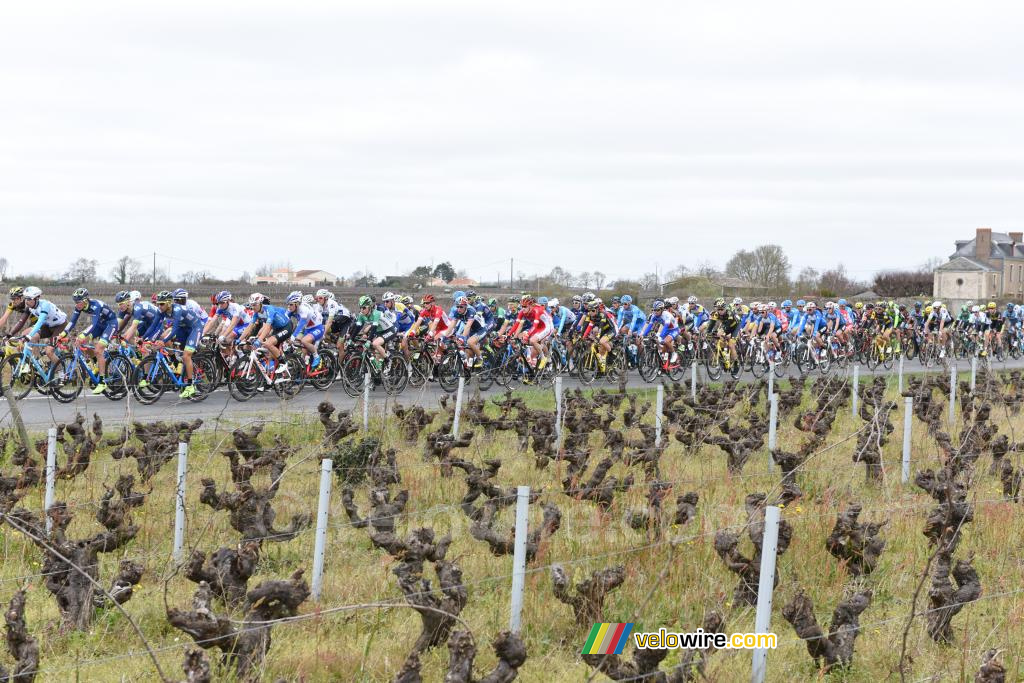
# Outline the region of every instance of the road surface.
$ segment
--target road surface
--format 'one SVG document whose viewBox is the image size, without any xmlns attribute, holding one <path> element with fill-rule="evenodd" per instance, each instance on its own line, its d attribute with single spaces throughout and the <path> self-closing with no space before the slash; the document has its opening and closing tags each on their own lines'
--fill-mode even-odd
<svg viewBox="0 0 1024 683">
<path fill-rule="evenodd" d="M 182 401 L 168 392 L 157 403 L 147 406 L 130 399 L 111 401 L 103 397 L 94 397 L 85 392 L 73 403 L 63 404 L 34 392 L 18 403 L 23 419 L 29 429 L 41 429 L 72 420 L 79 411 L 88 417 L 97 412 L 107 425 L 136 420 L 150 421 L 163 419 L 190 420 L 201 417 L 211 429 L 221 421 L 236 422 L 260 416 L 285 420 L 296 414 L 313 415 L 318 404 L 326 399 L 341 409 L 361 408 L 361 398 L 351 398 L 342 389 L 339 382 L 324 393 L 306 386 L 299 395 L 289 401 L 283 401 L 271 392 L 258 394 L 247 402 L 239 402 L 233 399 L 225 388 L 217 390 L 203 402 Z M 370 409 L 376 413 L 397 401 L 407 405 L 416 404 L 434 408 L 444 393 L 434 382 L 420 389 L 409 388 L 398 397 L 388 397 L 379 386 L 371 392 Z M 0 398 L 0 428 L 11 427 L 11 417 L 4 398 Z M 632 371 L 627 388 L 651 388 L 655 384 L 647 384 Z M 923 372 L 922 366 L 915 360 L 905 363 L 905 375 Z M 1024 359 L 999 364 L 998 370 L 1024 367 Z M 562 381 L 565 391 L 582 385 L 576 378 L 566 377 Z M 862 375 L 896 373 L 880 369 L 873 373 L 863 366 L 859 369 Z M 616 385 L 597 380 L 590 388 L 610 388 Z M 957 368 L 964 373 L 970 370 L 970 361 L 960 361 Z M 502 392 L 501 387 L 495 386 L 485 394 L 494 397 Z M 751 374 L 744 374 L 740 381 L 753 381 Z M 707 381 L 702 370 L 697 381 Z M 683 381 L 689 382 L 689 372 Z M 941 367 L 932 372 L 943 372 Z"/>
</svg>

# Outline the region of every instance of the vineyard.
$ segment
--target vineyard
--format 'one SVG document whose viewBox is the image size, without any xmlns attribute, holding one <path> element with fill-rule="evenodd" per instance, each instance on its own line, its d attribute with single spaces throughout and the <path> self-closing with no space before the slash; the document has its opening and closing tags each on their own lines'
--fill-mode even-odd
<svg viewBox="0 0 1024 683">
<path fill-rule="evenodd" d="M 854 404 L 849 376 L 777 380 L 777 448 L 769 452 L 769 386 L 763 381 L 700 386 L 666 385 L 657 428 L 654 390 L 568 390 L 556 410 L 554 392 L 535 390 L 488 397 L 468 394 L 454 435 L 455 401 L 444 397 L 435 409 L 391 403 L 364 430 L 360 411 L 339 411 L 325 400 L 312 415 L 273 411 L 228 429 L 171 421 L 111 427 L 88 415 L 57 427 L 55 498 L 43 512 L 47 434 L 31 434 L 27 449 L 15 431 L 0 434 L 0 509 L 3 537 L 0 601 L 6 606 L 7 644 L 0 680 L 179 680 L 556 681 L 749 681 L 750 650 L 636 650 L 631 642 L 620 655 L 580 655 L 594 622 L 634 622 L 637 630 L 754 632 L 766 505 L 781 506 L 771 627 L 780 645 L 767 654 L 767 681 L 812 680 L 826 673 L 845 681 L 1015 680 L 1024 669 L 1018 644 L 1024 641 L 1024 437 L 1020 370 L 997 374 L 981 371 L 973 388 L 961 377 L 950 423 L 948 374 L 907 375 L 902 397 L 893 377 L 862 378 Z M 515 510 L 518 485 L 531 487 L 521 631 L 509 632 Z M 321 460 L 333 462 L 321 595 L 312 592 Z M 184 553 L 173 559 L 179 443 L 187 443 Z M 909 482 L 901 478 L 904 397 L 913 398 Z"/>
</svg>

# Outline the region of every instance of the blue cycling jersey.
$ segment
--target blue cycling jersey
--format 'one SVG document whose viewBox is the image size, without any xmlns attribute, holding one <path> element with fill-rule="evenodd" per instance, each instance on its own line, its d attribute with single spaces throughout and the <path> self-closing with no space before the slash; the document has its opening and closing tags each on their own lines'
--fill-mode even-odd
<svg viewBox="0 0 1024 683">
<path fill-rule="evenodd" d="M 617 326 L 621 330 L 632 331 L 637 326 L 638 320 L 641 325 L 643 322 L 643 312 L 637 307 L 630 304 L 624 304 L 619 307 L 616 319 Z"/>
<path fill-rule="evenodd" d="M 82 313 L 88 312 L 92 317 L 90 328 L 95 330 L 104 328 L 111 323 L 116 321 L 117 317 L 115 311 L 102 301 L 97 299 L 90 299 L 87 306 L 81 310 L 75 308 L 70 320 L 68 327 L 69 332 L 74 329 Z"/>
<path fill-rule="evenodd" d="M 269 305 L 263 305 L 260 313 L 254 313 L 254 321 L 258 321 L 261 324 L 269 322 L 273 331 L 282 330 L 290 326 L 290 321 L 288 313 L 286 309 L 281 307 Z"/>
</svg>

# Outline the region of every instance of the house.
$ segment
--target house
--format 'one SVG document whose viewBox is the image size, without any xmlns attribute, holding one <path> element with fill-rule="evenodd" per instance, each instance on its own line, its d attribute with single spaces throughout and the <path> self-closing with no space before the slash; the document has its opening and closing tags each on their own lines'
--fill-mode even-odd
<svg viewBox="0 0 1024 683">
<path fill-rule="evenodd" d="M 473 287 L 477 287 L 480 283 L 472 278 L 464 277 L 457 277 L 446 284 L 452 287 L 462 288 Z"/>
<path fill-rule="evenodd" d="M 311 288 L 323 284 L 335 285 L 338 281 L 338 277 L 324 270 L 304 270 L 292 271 L 287 268 L 276 268 L 269 275 L 255 277 L 255 284 L 276 284 L 293 285 Z"/>
<path fill-rule="evenodd" d="M 977 228 L 975 239 L 956 242 L 956 251 L 949 257 L 949 261 L 935 269 L 933 276 L 933 292 L 936 299 L 957 300 L 979 300 L 1005 298 L 1024 298 L 1024 232 L 999 233 L 987 228 Z"/>
</svg>

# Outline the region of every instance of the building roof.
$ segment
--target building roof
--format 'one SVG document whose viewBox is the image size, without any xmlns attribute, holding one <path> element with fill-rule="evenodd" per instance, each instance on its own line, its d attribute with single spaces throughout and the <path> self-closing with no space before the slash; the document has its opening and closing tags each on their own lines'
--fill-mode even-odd
<svg viewBox="0 0 1024 683">
<path fill-rule="evenodd" d="M 712 282 L 720 286 L 736 288 L 755 289 L 769 289 L 764 285 L 733 277 L 725 276 L 714 276 L 710 278 Z"/>
<path fill-rule="evenodd" d="M 333 274 L 327 271 L 322 270 L 318 269 L 308 269 L 304 270 L 299 270 L 294 273 L 295 277 L 310 277 L 322 273 L 326 275 L 330 275 L 333 279 L 334 278 Z"/>
<path fill-rule="evenodd" d="M 991 253 L 983 256 L 996 259 L 1013 258 L 1024 258 L 1024 243 L 1014 244 L 1009 234 L 998 232 L 991 232 Z M 977 238 L 969 240 L 959 240 L 955 242 L 957 249 L 950 257 L 951 262 L 958 257 L 977 257 L 975 246 Z"/>
<path fill-rule="evenodd" d="M 872 290 L 871 289 L 858 293 L 850 297 L 850 299 L 863 301 L 870 300 L 878 300 L 882 298 L 881 296 Z"/>
<path fill-rule="evenodd" d="M 960 256 L 954 255 L 950 261 L 936 268 L 936 271 L 949 272 L 995 272 L 999 269 L 995 268 L 970 257 L 962 255 Z"/>
<path fill-rule="evenodd" d="M 477 286 L 479 283 L 475 280 L 471 278 L 462 277 L 460 278 L 456 278 L 450 281 L 448 284 L 454 286 Z"/>
</svg>

